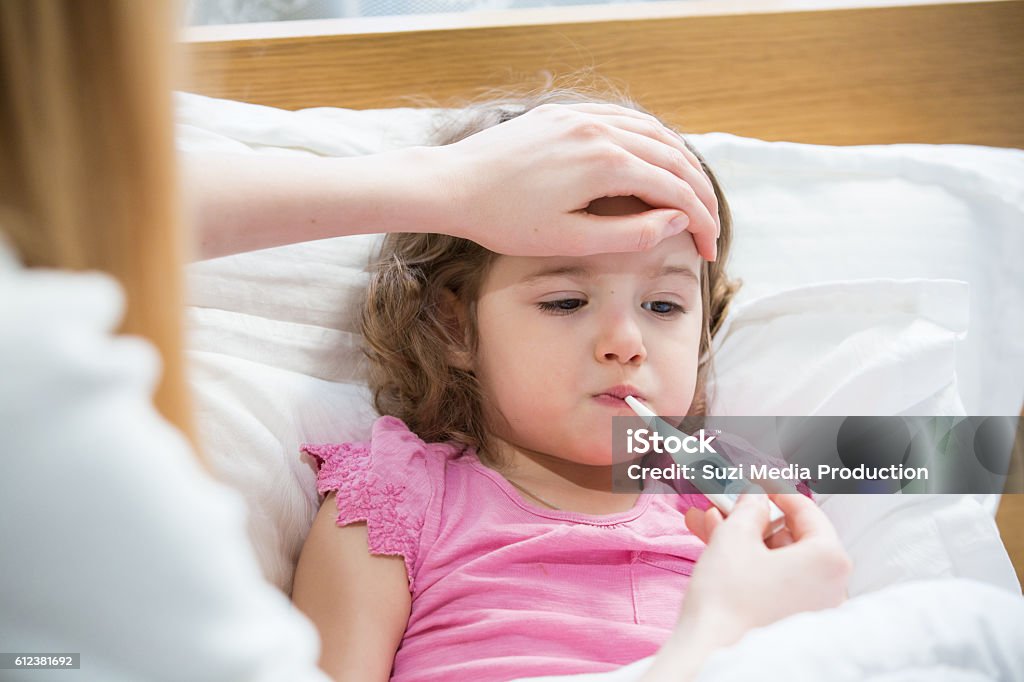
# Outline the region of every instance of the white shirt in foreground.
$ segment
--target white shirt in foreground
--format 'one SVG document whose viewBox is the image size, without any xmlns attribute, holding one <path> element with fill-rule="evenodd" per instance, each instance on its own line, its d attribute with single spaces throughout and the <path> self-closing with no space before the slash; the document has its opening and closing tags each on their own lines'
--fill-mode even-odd
<svg viewBox="0 0 1024 682">
<path fill-rule="evenodd" d="M 112 279 L 98 274 L 74 274 L 21 268 L 0 240 L 0 520 L 0 651 L 15 653 L 81 653 L 81 670 L 59 672 L 60 680 L 278 681 L 327 681 L 317 668 L 318 638 L 312 624 L 263 578 L 245 532 L 245 506 L 239 494 L 205 475 L 185 439 L 154 410 L 151 400 L 160 365 L 155 349 L 140 339 L 112 335 L 124 310 L 122 293 Z M 2 671 L 4 680 L 41 680 L 39 671 Z"/>
</svg>

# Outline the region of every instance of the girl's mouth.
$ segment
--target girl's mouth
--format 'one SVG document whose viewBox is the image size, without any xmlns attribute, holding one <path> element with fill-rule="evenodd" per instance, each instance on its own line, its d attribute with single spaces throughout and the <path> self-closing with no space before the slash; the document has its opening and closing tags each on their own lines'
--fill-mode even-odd
<svg viewBox="0 0 1024 682">
<path fill-rule="evenodd" d="M 611 387 L 601 391 L 593 397 L 595 398 L 606 397 L 613 398 L 621 402 L 625 400 L 626 397 L 631 396 L 642 401 L 647 400 L 644 396 L 635 386 L 623 384 Z"/>
<path fill-rule="evenodd" d="M 613 408 L 623 408 L 630 409 L 625 400 L 628 396 L 640 397 L 642 395 L 635 386 L 622 384 L 608 388 L 593 396 L 596 401 L 601 405 Z"/>
<path fill-rule="evenodd" d="M 624 408 L 628 409 L 628 405 L 625 403 L 624 398 L 620 398 L 614 395 L 604 393 L 594 396 L 594 398 L 599 404 L 616 408 Z"/>
</svg>

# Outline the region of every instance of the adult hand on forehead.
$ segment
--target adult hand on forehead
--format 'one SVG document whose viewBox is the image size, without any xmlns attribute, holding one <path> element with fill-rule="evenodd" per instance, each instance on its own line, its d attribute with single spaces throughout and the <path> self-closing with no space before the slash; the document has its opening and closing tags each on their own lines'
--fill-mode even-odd
<svg viewBox="0 0 1024 682">
<path fill-rule="evenodd" d="M 720 231 L 717 200 L 710 181 L 696 158 L 679 136 L 648 115 L 612 104 L 547 104 L 448 146 L 436 147 L 433 168 L 442 200 L 433 230 L 469 238 L 494 251 L 510 255 L 582 255 L 643 250 L 685 229 L 691 232 L 699 254 L 712 261 L 716 256 L 716 240 Z M 631 215 L 601 216 L 586 210 L 595 199 L 634 196 L 652 208 Z"/>
</svg>

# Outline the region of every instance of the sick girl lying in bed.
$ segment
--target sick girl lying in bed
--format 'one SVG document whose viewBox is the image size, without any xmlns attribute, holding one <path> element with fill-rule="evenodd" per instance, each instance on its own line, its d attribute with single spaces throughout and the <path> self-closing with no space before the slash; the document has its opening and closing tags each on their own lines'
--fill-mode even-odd
<svg viewBox="0 0 1024 682">
<path fill-rule="evenodd" d="M 721 220 L 716 261 L 702 260 L 688 231 L 669 238 L 649 250 L 582 257 L 518 257 L 497 255 L 470 241 L 437 234 L 388 235 L 368 290 L 363 319 L 378 419 L 369 442 L 305 447 L 319 464 L 318 489 L 327 496 L 305 545 L 295 576 L 294 599 L 320 629 L 323 647 L 321 665 L 338 680 L 507 680 L 529 676 L 605 671 L 653 654 L 672 636 L 697 561 L 722 517 L 714 512 L 691 511 L 709 503 L 698 494 L 656 495 L 612 485 L 612 417 L 633 415 L 623 398 L 633 395 L 661 414 L 704 414 L 710 345 L 736 287 L 724 272 L 732 231 L 729 211 L 716 179 L 694 150 L 687 149 L 687 177 L 705 209 Z M 441 144 L 450 144 L 546 103 L 596 101 L 559 90 L 526 100 L 494 102 L 471 109 L 442 132 Z M 828 587 L 806 604 L 777 603 L 774 619 L 795 609 L 827 606 L 841 599 L 845 566 L 837 541 L 828 547 L 831 564 L 799 557 Z M 596 215 L 621 215 L 649 208 L 633 196 L 595 200 L 587 209 Z M 799 496 L 777 502 L 801 524 L 814 504 Z M 813 517 L 801 531 L 828 535 Z M 736 570 L 720 558 L 712 574 Z M 752 542 L 767 552 L 755 528 Z"/>
</svg>

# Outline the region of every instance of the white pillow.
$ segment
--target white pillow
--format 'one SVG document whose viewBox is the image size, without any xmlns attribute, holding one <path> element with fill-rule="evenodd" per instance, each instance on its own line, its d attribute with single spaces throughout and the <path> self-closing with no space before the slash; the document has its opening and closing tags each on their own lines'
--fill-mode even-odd
<svg viewBox="0 0 1024 682">
<path fill-rule="evenodd" d="M 957 343 L 967 332 L 968 286 L 963 282 L 943 280 L 857 280 L 811 285 L 769 295 L 735 307 L 712 344 L 714 378 L 711 414 L 726 416 L 965 414 L 956 386 L 955 364 Z"/>
<path fill-rule="evenodd" d="M 945 244 L 970 254 L 969 262 L 1000 255 L 986 239 L 975 239 L 974 216 L 984 215 L 1005 245 L 1018 238 L 1023 210 L 988 209 L 989 193 L 980 180 L 967 197 L 948 193 L 941 202 L 930 181 L 901 178 L 900 148 L 863 151 L 770 143 L 717 134 L 693 137 L 721 178 L 736 216 L 735 274 L 747 279 L 746 289 L 717 342 L 715 408 L 724 414 L 813 414 L 831 410 L 865 415 L 919 409 L 937 413 L 960 413 L 956 392 L 956 339 L 964 334 L 967 298 L 963 283 L 925 280 L 945 271 L 930 248 L 919 252 L 914 243 L 922 231 L 914 225 L 944 225 Z M 190 345 L 202 440 L 214 468 L 244 493 L 251 507 L 251 533 L 267 577 L 288 592 L 297 555 L 317 507 L 312 463 L 298 458 L 298 445 L 305 441 L 336 441 L 366 438 L 373 413 L 364 384 L 354 307 L 367 277 L 364 268 L 378 239 L 354 237 L 279 248 L 191 265 Z M 184 149 L 289 154 L 357 154 L 423 141 L 434 113 L 419 110 L 351 111 L 324 109 L 295 112 L 179 94 L 179 146 Z M 874 244 L 869 250 L 843 220 L 838 235 L 829 223 L 866 203 L 886 208 L 872 213 Z M 1024 167 L 1024 153 L 964 149 L 963 154 L 987 173 L 999 174 L 1001 164 Z M 985 337 L 984 348 L 1002 363 L 1003 378 L 1024 362 L 1020 349 Z M 827 198 L 835 215 L 825 214 L 823 202 L 800 192 L 816 179 L 835 183 Z M 984 279 L 981 289 L 1024 310 L 1020 287 L 1013 283 L 995 292 Z M 981 332 L 1014 330 L 1021 321 L 1004 311 L 1004 320 L 981 320 Z M 940 214 L 921 214 L 912 225 L 896 207 L 904 199 L 920 211 L 935 205 Z M 988 356 L 960 365 L 981 378 L 994 373 Z M 943 151 L 911 150 L 939 168 Z M 860 249 L 877 252 L 875 261 L 848 258 Z M 779 191 L 773 195 L 763 178 L 777 178 Z M 890 189 L 899 184 L 899 191 L 864 194 L 873 186 Z M 852 281 L 803 287 L 840 276 Z M 788 381 L 799 375 L 804 391 Z M 840 191 L 845 180 L 851 184 L 847 196 Z M 802 214 L 804 199 L 815 209 Z M 882 259 L 877 244 L 889 244 Z"/>
<path fill-rule="evenodd" d="M 827 281 L 877 278 L 961 280 L 970 283 L 970 317 L 967 337 L 958 350 L 957 371 L 961 395 L 969 415 L 1019 415 L 1024 395 L 1024 268 L 1024 150 L 957 145 L 905 145 L 837 147 L 758 141 L 717 133 L 693 137 L 695 142 L 719 177 L 732 207 L 737 228 L 730 271 L 746 279 L 738 300 L 749 301 L 780 290 Z"/>
<path fill-rule="evenodd" d="M 716 382 L 710 413 L 723 416 L 880 415 L 964 415 L 957 388 L 955 369 L 956 350 L 967 329 L 968 288 L 965 282 L 942 280 L 863 280 L 812 285 L 769 295 L 737 306 L 713 342 Z M 985 495 L 818 495 L 819 504 L 830 517 L 854 561 L 849 594 L 856 595 L 908 580 L 947 576 L 969 577 L 1019 593 L 1017 579 L 991 515 L 984 509 Z"/>
</svg>

